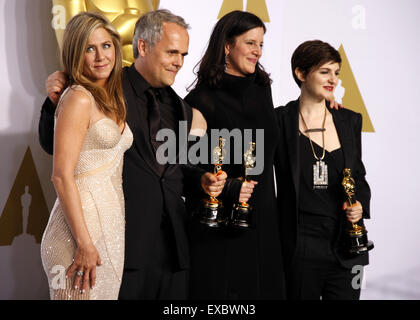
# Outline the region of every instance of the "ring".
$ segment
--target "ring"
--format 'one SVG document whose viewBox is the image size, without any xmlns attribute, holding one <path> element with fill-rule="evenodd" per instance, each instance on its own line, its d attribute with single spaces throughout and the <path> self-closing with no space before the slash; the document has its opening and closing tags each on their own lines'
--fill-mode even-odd
<svg viewBox="0 0 420 320">
<path fill-rule="evenodd" d="M 77 271 L 76 275 L 79 276 L 83 276 L 84 272 L 82 271 Z"/>
</svg>

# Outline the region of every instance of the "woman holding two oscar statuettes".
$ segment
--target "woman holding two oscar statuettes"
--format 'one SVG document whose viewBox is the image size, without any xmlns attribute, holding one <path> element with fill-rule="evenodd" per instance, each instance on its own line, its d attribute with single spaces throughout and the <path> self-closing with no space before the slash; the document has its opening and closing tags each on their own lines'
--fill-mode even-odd
<svg viewBox="0 0 420 320">
<path fill-rule="evenodd" d="M 240 142 L 230 139 L 230 164 L 223 164 L 223 170 L 227 172 L 229 178 L 219 198 L 222 202 L 228 216 L 230 215 L 234 204 L 240 203 L 244 208 L 248 202 L 252 209 L 250 216 L 252 227 L 247 230 L 240 230 L 233 227 L 211 228 L 198 222 L 192 224 L 190 232 L 191 256 L 190 299 L 281 299 L 285 297 L 285 292 L 273 173 L 274 151 L 278 142 L 278 134 L 271 94 L 271 79 L 259 63 L 262 53 L 263 39 L 266 29 L 264 23 L 256 16 L 248 12 L 234 11 L 221 18 L 214 28 L 206 51 L 199 65 L 196 86 L 184 99 L 202 113 L 207 123 L 207 133 L 210 138 L 212 129 L 239 130 L 242 134 Z M 262 173 L 250 176 L 250 181 L 244 182 L 240 178 L 245 176 L 245 167 L 253 165 L 244 163 L 244 155 L 250 148 L 249 142 L 243 142 L 244 132 L 247 128 L 253 131 L 254 136 L 257 129 L 264 129 L 264 138 L 261 144 L 254 140 L 256 152 L 260 149 L 265 151 L 256 161 L 263 161 L 264 168 Z M 240 164 L 234 164 L 233 156 L 235 147 L 235 143 L 241 143 Z M 214 171 L 213 165 L 203 167 L 208 171 Z M 209 159 L 213 151 L 209 150 Z M 195 199 L 186 199 L 190 202 Z"/>
<path fill-rule="evenodd" d="M 370 218 L 369 204 L 370 200 L 370 188 L 365 179 L 365 168 L 361 159 L 361 140 L 362 118 L 360 114 L 346 109 L 335 110 L 330 108 L 327 100 L 333 99 L 333 93 L 337 84 L 341 63 L 340 53 L 324 41 L 315 40 L 302 43 L 294 52 L 291 60 L 293 76 L 301 91 L 299 99 L 290 102 L 285 106 L 276 109 L 280 131 L 280 145 L 276 157 L 277 192 L 288 299 L 360 299 L 360 284 L 354 278 L 360 270 L 355 273 L 352 267 L 368 265 L 368 253 L 351 254 L 348 245 L 348 228 L 349 222 L 363 227 L 363 218 Z M 355 183 L 355 204 L 350 207 L 342 186 L 344 168 L 350 169 Z"/>
</svg>

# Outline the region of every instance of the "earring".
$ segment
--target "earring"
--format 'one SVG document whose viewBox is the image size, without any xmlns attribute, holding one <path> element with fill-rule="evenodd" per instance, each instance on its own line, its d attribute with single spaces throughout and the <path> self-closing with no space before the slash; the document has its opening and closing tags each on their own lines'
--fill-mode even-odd
<svg viewBox="0 0 420 320">
<path fill-rule="evenodd" d="M 228 55 L 225 55 L 224 70 L 226 72 L 227 72 L 228 64 Z"/>
</svg>

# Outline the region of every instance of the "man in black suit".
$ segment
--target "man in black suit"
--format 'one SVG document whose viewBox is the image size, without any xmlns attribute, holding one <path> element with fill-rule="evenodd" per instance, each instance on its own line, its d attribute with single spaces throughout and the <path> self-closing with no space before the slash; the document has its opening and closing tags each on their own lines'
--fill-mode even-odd
<svg viewBox="0 0 420 320">
<path fill-rule="evenodd" d="M 134 140 L 132 147 L 124 154 L 123 185 L 125 200 L 126 223 L 125 260 L 123 279 L 119 299 L 183 299 L 187 297 L 186 274 L 189 264 L 189 251 L 185 227 L 187 219 L 187 214 L 182 196 L 185 190 L 199 190 L 201 186 L 206 193 L 217 196 L 223 188 L 226 178 L 226 173 L 217 177 L 198 168 L 190 165 L 171 164 L 158 162 L 156 153 L 162 142 L 157 140 L 157 130 L 167 128 L 177 133 L 180 128 L 180 121 L 187 121 L 187 132 L 192 128 L 205 129 L 205 121 L 201 113 L 189 107 L 171 88 L 177 73 L 183 65 L 183 61 L 188 52 L 189 37 L 184 19 L 165 10 L 158 10 L 146 14 L 139 19 L 136 25 L 133 43 L 135 63 L 130 67 L 125 68 L 123 74 L 123 86 L 127 109 L 127 122 L 133 132 Z M 65 75 L 59 71 L 49 76 L 47 83 L 48 97 L 42 108 L 39 130 L 41 144 L 47 152 L 52 153 L 53 137 L 53 117 L 55 106 L 62 91 L 66 87 Z M 186 137 L 177 137 L 177 145 L 187 144 Z M 181 156 L 177 150 L 177 160 Z"/>
</svg>

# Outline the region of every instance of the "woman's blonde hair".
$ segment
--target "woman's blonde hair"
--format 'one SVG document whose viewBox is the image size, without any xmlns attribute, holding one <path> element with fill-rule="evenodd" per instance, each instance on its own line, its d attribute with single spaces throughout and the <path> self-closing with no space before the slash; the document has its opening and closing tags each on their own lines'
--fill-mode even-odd
<svg viewBox="0 0 420 320">
<path fill-rule="evenodd" d="M 68 23 L 64 34 L 62 52 L 62 63 L 65 71 L 68 75 L 70 81 L 69 85 L 81 85 L 91 92 L 95 100 L 99 110 L 119 123 L 125 122 L 126 116 L 126 111 L 122 86 L 122 55 L 120 35 L 112 24 L 102 15 L 97 13 L 83 12 L 73 17 Z M 106 88 L 100 87 L 83 74 L 84 68 L 84 59 L 90 35 L 99 28 L 103 28 L 110 34 L 115 50 L 115 65 L 107 81 Z"/>
</svg>

